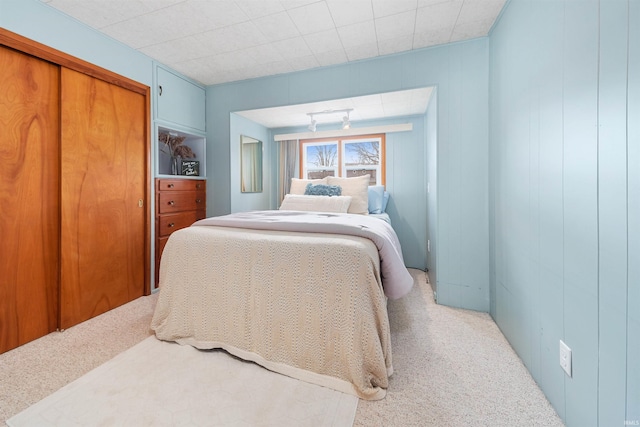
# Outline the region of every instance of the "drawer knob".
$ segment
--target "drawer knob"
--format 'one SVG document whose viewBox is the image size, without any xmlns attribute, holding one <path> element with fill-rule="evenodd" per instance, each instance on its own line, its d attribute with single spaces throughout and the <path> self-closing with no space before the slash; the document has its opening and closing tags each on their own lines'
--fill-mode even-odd
<svg viewBox="0 0 640 427">
<path fill-rule="evenodd" d="M 169 183 L 167 187 L 169 188 L 173 188 L 174 186 L 174 185 L 172 182 L 170 185 Z"/>
<path fill-rule="evenodd" d="M 175 226 L 175 223 L 170 223 L 169 222 L 168 227 L 171 228 Z"/>
<path fill-rule="evenodd" d="M 172 200 L 168 202 L 168 205 L 173 206 L 175 205 L 175 202 Z"/>
<path fill-rule="evenodd" d="M 201 203 L 201 199 L 196 199 L 196 203 L 199 203 L 197 204 Z"/>
<path fill-rule="evenodd" d="M 196 188 L 199 189 L 201 188 L 201 184 L 197 183 L 199 184 L 196 184 Z"/>
</svg>

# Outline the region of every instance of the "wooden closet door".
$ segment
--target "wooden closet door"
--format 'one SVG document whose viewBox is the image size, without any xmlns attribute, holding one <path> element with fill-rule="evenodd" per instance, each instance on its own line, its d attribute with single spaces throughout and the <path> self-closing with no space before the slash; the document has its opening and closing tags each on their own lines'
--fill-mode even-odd
<svg viewBox="0 0 640 427">
<path fill-rule="evenodd" d="M 143 295 L 145 283 L 145 208 L 142 204 L 146 197 L 146 161 L 145 96 L 78 72 L 61 68 L 61 87 L 61 313 L 60 328 L 67 328 L 132 300 Z"/>
<path fill-rule="evenodd" d="M 58 163 L 59 141 L 59 70 L 57 66 L 0 45 L 0 339 L 0 354 L 56 330 L 58 316 L 59 210 Z"/>
</svg>

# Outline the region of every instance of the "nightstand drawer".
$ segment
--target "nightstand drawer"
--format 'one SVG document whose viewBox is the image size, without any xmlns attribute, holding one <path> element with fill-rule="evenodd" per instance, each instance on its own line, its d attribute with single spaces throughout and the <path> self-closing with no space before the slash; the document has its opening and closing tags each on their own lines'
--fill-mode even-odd
<svg viewBox="0 0 640 427">
<path fill-rule="evenodd" d="M 175 231 L 189 226 L 198 220 L 206 217 L 206 213 L 204 209 L 197 211 L 192 211 L 174 214 L 159 215 L 159 228 L 157 231 L 160 237 L 169 235 Z"/>
<path fill-rule="evenodd" d="M 201 191 L 196 192 L 194 191 L 175 192 L 169 191 L 166 191 L 158 193 L 157 203 L 157 207 L 160 214 L 203 209 L 205 208 L 206 197 L 206 193 Z"/>
<path fill-rule="evenodd" d="M 182 179 L 158 179 L 157 184 L 156 191 L 164 192 L 165 191 L 206 191 L 206 181 L 202 180 Z"/>
</svg>

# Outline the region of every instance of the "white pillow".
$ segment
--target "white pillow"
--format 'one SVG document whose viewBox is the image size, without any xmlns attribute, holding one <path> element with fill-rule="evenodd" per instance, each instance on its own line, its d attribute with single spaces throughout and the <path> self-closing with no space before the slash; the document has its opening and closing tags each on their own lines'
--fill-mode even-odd
<svg viewBox="0 0 640 427">
<path fill-rule="evenodd" d="M 320 179 L 305 179 L 291 178 L 291 184 L 289 194 L 300 195 L 304 195 L 306 188 L 307 184 L 311 183 L 316 184 L 327 184 L 327 177 Z"/>
<path fill-rule="evenodd" d="M 353 197 L 347 196 L 321 196 L 301 195 L 287 194 L 284 199 L 279 210 L 307 211 L 341 213 L 347 213 Z"/>
<path fill-rule="evenodd" d="M 349 178 L 335 177 L 331 176 L 327 177 L 327 185 L 338 185 L 342 187 L 342 196 L 351 196 L 352 200 L 348 212 L 349 213 L 368 215 L 368 188 L 370 180 L 370 175 L 367 174 L 362 176 Z"/>
</svg>

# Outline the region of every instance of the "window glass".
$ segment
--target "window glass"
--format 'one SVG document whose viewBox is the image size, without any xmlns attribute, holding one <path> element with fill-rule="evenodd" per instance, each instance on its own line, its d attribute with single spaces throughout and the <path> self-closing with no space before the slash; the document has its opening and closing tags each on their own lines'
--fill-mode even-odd
<svg viewBox="0 0 640 427">
<path fill-rule="evenodd" d="M 302 153 L 300 173 L 300 177 L 306 179 L 320 179 L 327 176 L 354 177 L 370 174 L 370 185 L 384 185 L 384 149 L 385 135 L 374 135 L 351 137 L 337 139 L 316 139 L 300 141 L 300 152 Z"/>
</svg>

